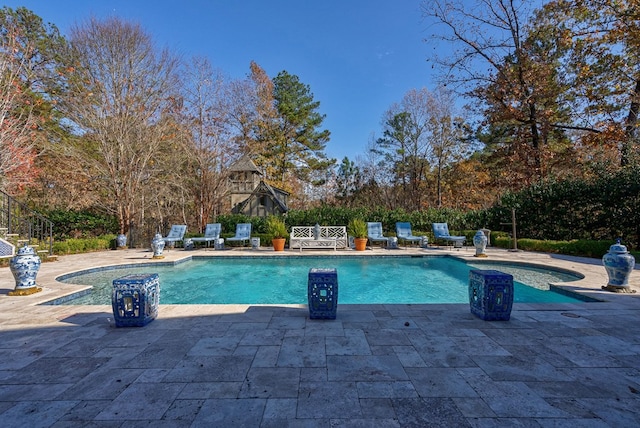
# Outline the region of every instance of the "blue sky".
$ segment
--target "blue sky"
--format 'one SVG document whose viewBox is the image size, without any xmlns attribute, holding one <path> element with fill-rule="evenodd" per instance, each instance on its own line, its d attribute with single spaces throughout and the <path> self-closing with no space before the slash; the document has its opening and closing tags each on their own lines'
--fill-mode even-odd
<svg viewBox="0 0 640 428">
<path fill-rule="evenodd" d="M 242 78 L 248 75 L 250 61 L 255 60 L 272 78 L 283 70 L 299 77 L 302 83 L 309 85 L 315 100 L 320 102 L 320 113 L 326 115 L 323 128 L 331 131 L 331 139 L 326 148 L 327 155 L 340 161 L 345 155 L 352 159 L 364 153 L 372 135 L 381 136 L 381 116 L 395 102 L 399 102 L 409 89 L 425 87 L 434 91 L 433 72 L 427 58 L 432 46 L 423 41 L 428 35 L 427 24 L 423 22 L 420 10 L 421 0 L 184 0 L 180 2 L 164 0 L 33 0 L 15 1 L 5 0 L 4 5 L 13 8 L 24 6 L 48 22 L 54 23 L 66 36 L 71 25 L 93 16 L 100 18 L 113 15 L 136 22 L 152 35 L 159 46 L 167 47 L 186 58 L 196 55 L 207 57 L 213 65 L 233 78 Z"/>
</svg>

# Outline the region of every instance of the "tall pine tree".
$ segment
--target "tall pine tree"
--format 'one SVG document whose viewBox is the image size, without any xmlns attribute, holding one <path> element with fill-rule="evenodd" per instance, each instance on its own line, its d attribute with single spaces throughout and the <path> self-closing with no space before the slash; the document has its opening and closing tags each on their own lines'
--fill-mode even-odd
<svg viewBox="0 0 640 428">
<path fill-rule="evenodd" d="M 262 135 L 266 143 L 264 156 L 267 178 L 272 182 L 282 188 L 290 190 L 297 184 L 320 184 L 321 179 L 334 164 L 336 160 L 327 158 L 324 151 L 331 134 L 328 130 L 319 130 L 325 117 L 318 112 L 319 102 L 315 101 L 308 85 L 301 83 L 298 77 L 282 70 L 273 80 L 274 86 L 273 98 L 277 113 L 273 126 L 268 127 L 268 135 Z"/>
</svg>

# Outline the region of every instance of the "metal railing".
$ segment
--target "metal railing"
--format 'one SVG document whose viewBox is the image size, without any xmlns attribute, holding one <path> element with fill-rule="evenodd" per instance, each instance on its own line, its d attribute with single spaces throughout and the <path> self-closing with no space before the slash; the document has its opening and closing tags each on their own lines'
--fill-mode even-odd
<svg viewBox="0 0 640 428">
<path fill-rule="evenodd" d="M 48 246 L 48 254 L 52 256 L 53 244 L 53 223 L 41 215 L 30 209 L 24 204 L 18 201 L 3 191 L 0 191 L 0 228 L 6 228 L 8 236 L 16 236 L 18 242 L 25 242 L 30 245 L 44 245 Z"/>
</svg>

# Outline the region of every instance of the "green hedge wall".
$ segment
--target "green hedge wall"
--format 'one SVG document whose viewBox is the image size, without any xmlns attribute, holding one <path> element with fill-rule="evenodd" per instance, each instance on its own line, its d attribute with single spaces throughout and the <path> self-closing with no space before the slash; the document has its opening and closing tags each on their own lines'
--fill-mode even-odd
<svg viewBox="0 0 640 428">
<path fill-rule="evenodd" d="M 526 251 L 535 251 L 549 253 L 570 255 L 597 258 L 601 258 L 609 249 L 611 242 L 607 241 L 579 240 L 566 241 L 546 240 L 538 240 L 525 238 L 523 239 L 518 239 L 518 249 Z M 513 240 L 507 236 L 499 236 L 494 239 L 492 245 L 500 248 L 513 249 Z"/>
<path fill-rule="evenodd" d="M 119 228 L 117 219 L 113 216 L 99 214 L 88 211 L 74 211 L 52 210 L 41 214 L 54 223 L 53 231 L 55 240 L 71 238 L 78 238 L 93 237 L 108 234 L 117 234 Z"/>
<path fill-rule="evenodd" d="M 508 235 L 511 231 L 511 211 L 515 208 L 519 248 L 528 245 L 526 239 L 535 240 L 536 246 L 544 245 L 545 250 L 562 247 L 561 252 L 597 255 L 613 243 L 619 237 L 630 250 L 640 247 L 640 167 L 627 167 L 614 173 L 606 172 L 595 174 L 593 179 L 549 180 L 535 184 L 519 192 L 509 192 L 503 195 L 499 203 L 489 209 L 469 211 L 430 208 L 410 213 L 400 209 L 390 210 L 379 208 L 348 208 L 324 205 L 306 210 L 292 210 L 284 217 L 288 229 L 295 225 L 347 225 L 351 218 L 358 217 L 366 221 L 377 221 L 382 222 L 385 233 L 392 236 L 395 232 L 395 222 L 406 221 L 411 223 L 414 234 L 431 236 L 432 222 L 448 222 L 451 234 L 464 234 L 470 239 L 476 229 L 485 228 Z M 55 241 L 117 233 L 117 223 L 113 217 L 86 212 L 51 211 L 43 214 L 54 222 Z M 265 219 L 255 217 L 251 218 L 241 215 L 221 215 L 215 220 L 222 224 L 223 237 L 233 236 L 237 223 L 251 222 L 253 234 L 266 240 Z M 75 242 L 71 247 L 81 245 Z"/>
<path fill-rule="evenodd" d="M 600 240 L 612 243 L 619 237 L 627 247 L 638 247 L 640 240 L 640 167 L 629 167 L 614 173 L 601 173 L 590 181 L 574 179 L 559 181 L 552 180 L 535 184 L 517 193 L 508 193 L 502 196 L 500 204 L 481 212 L 466 214 L 470 216 L 475 216 L 490 229 L 507 230 L 502 223 L 511 222 L 511 209 L 516 208 L 517 236 L 535 239 L 572 241 L 577 240 Z"/>
</svg>

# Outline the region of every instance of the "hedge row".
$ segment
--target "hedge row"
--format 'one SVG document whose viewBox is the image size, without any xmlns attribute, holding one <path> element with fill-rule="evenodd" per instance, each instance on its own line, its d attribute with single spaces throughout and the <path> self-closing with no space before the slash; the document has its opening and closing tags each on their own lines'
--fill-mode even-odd
<svg viewBox="0 0 640 428">
<path fill-rule="evenodd" d="M 579 256 L 597 258 L 601 258 L 608 250 L 612 242 L 608 241 L 580 240 L 563 241 L 553 240 L 539 240 L 527 238 L 518 239 L 518 250 L 532 251 Z M 56 241 L 53 245 L 53 252 L 58 255 L 77 254 L 112 249 L 116 248 L 115 235 L 105 235 L 94 238 L 72 238 L 62 241 Z M 509 235 L 503 232 L 491 232 L 491 245 L 500 248 L 513 249 L 513 241 Z M 474 235 L 477 230 L 462 230 L 451 233 L 467 236 L 467 245 L 472 245 Z M 252 234 L 253 237 L 260 237 L 262 246 L 271 246 L 271 238 L 263 233 Z M 418 233 L 428 236 L 431 242 L 435 242 L 432 232 Z M 233 233 L 225 233 L 220 236 L 227 237 L 233 236 Z M 640 259 L 640 253 L 634 252 L 635 257 Z M 395 233 L 389 233 L 388 236 L 395 236 Z M 0 263 L 1 267 L 7 263 Z"/>
<path fill-rule="evenodd" d="M 297 225 L 347 225 L 350 219 L 358 217 L 366 221 L 381 221 L 386 234 L 393 235 L 396 221 L 407 221 L 411 223 L 414 234 L 430 235 L 433 222 L 447 222 L 451 233 L 460 233 L 485 228 L 506 233 L 511 231 L 511 212 L 515 208 L 518 237 L 547 242 L 546 247 L 565 245 L 566 251 L 578 251 L 582 253 L 598 253 L 601 249 L 592 249 L 588 242 L 603 241 L 603 247 L 619 238 L 631 249 L 640 247 L 640 167 L 628 167 L 614 173 L 604 172 L 595 174 L 593 179 L 550 180 L 535 184 L 519 192 L 509 192 L 503 195 L 499 203 L 485 210 L 468 211 L 430 208 L 413 212 L 364 207 L 352 208 L 324 205 L 306 210 L 292 210 L 286 215 L 285 222 L 288 228 Z M 53 221 L 56 243 L 61 239 L 96 236 L 117 231 L 117 223 L 113 217 L 83 212 L 52 211 L 44 214 Z M 256 235 L 265 233 L 265 219 L 238 215 L 222 215 L 214 220 L 222 224 L 223 235 L 231 236 L 237 223 L 251 222 Z M 550 243 L 555 241 L 573 243 L 569 245 Z"/>
<path fill-rule="evenodd" d="M 519 250 L 531 251 L 587 257 L 596 258 L 601 258 L 609 249 L 613 242 L 607 241 L 581 240 L 563 241 L 526 239 L 518 239 L 517 246 Z M 493 245 L 497 247 L 511 249 L 513 248 L 513 240 L 507 236 L 501 236 L 494 239 Z"/>
<path fill-rule="evenodd" d="M 54 224 L 53 231 L 55 240 L 62 240 L 70 238 L 85 238 L 99 236 L 118 232 L 118 220 L 113 216 L 86 211 L 73 211 L 53 210 L 41 213 Z"/>
<path fill-rule="evenodd" d="M 537 183 L 517 193 L 508 193 L 502 196 L 500 204 L 483 211 L 468 214 L 470 216 L 477 215 L 479 223 L 485 224 L 492 229 L 500 230 L 502 222 L 510 222 L 511 209 L 516 209 L 517 236 L 535 239 L 570 241 L 591 240 L 613 241 L 620 237 L 629 248 L 637 248 L 640 243 L 640 167 L 628 167 L 614 173 L 600 173 L 591 180 L 573 179 L 559 181 L 553 180 Z"/>
<path fill-rule="evenodd" d="M 115 240 L 116 235 L 105 235 L 100 237 L 88 238 L 71 238 L 60 241 L 54 241 L 53 246 L 53 253 L 58 255 L 75 254 L 104 250 L 113 249 L 116 247 Z"/>
</svg>

